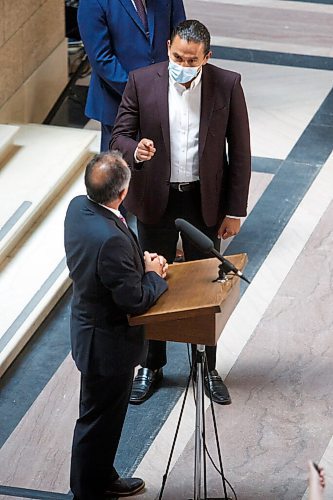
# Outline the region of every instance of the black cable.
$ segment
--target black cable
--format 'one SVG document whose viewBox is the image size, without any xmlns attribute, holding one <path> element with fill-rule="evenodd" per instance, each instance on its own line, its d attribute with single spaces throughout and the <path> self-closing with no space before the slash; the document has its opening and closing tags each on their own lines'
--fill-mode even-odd
<svg viewBox="0 0 333 500">
<path fill-rule="evenodd" d="M 205 452 L 206 452 L 211 463 L 219 475 L 222 475 L 220 470 L 219 470 L 210 454 L 207 445 L 205 448 Z M 225 476 L 225 480 L 228 485 L 230 488 L 235 498 L 235 500 L 238 500 L 237 497 L 236 493 L 233 487 L 226 477 Z"/>
<path fill-rule="evenodd" d="M 236 494 L 235 490 L 229 480 L 225 477 L 224 472 L 219 469 L 215 463 L 209 451 L 205 440 L 205 436 L 203 436 L 204 445 L 205 453 L 207 454 L 210 461 L 212 465 L 220 476 L 223 477 L 225 481 L 231 490 L 234 496 L 234 500 L 238 500 L 237 494 Z M 188 359 L 190 370 L 190 378 L 192 373 L 194 373 L 195 369 L 190 352 L 190 345 L 191 344 L 187 343 L 187 349 Z M 196 405 L 196 397 L 195 386 L 194 381 L 192 376 L 193 394 L 194 402 Z M 204 364 L 204 368 L 206 368 L 207 375 L 208 377 L 208 368 L 206 356 L 206 352 L 205 351 Z M 211 406 L 213 409 L 213 403 L 210 392 L 210 400 Z M 217 432 L 216 418 L 214 428 L 216 427 L 216 434 Z M 234 277 L 234 274 L 227 273 L 230 275 Z M 225 498 L 228 498 L 225 491 Z M 205 488 L 205 497 L 207 494 Z M 215 411 L 214 413 L 214 419 L 215 417 Z M 218 443 L 218 437 L 217 440 Z M 203 379 L 204 381 L 204 376 Z M 204 409 L 204 404 L 203 407 Z M 206 467 L 206 462 L 205 465 Z"/>
<path fill-rule="evenodd" d="M 216 419 L 214 405 L 212 399 L 211 391 L 209 391 L 210 401 L 211 405 L 211 409 L 215 435 L 218 452 L 219 460 L 221 469 L 218 468 L 208 450 L 207 446 L 205 446 L 205 451 L 209 458 L 211 463 L 217 472 L 218 472 L 222 479 L 222 484 L 224 491 L 225 498 L 228 498 L 225 486 L 225 483 L 227 483 L 235 497 L 235 500 L 237 500 L 237 496 L 235 491 L 231 484 L 227 479 L 224 474 L 222 462 L 222 456 L 218 436 L 218 432 Z M 208 378 L 208 367 L 206 362 L 205 364 L 206 371 L 206 375 Z"/>
<path fill-rule="evenodd" d="M 189 377 L 188 378 L 188 379 L 185 392 L 181 409 L 177 424 L 177 425 L 169 457 L 166 470 L 162 478 L 162 482 L 161 489 L 159 495 L 158 500 L 161 500 L 165 487 L 168 475 L 171 462 L 178 434 L 183 413 L 185 405 L 189 387 L 191 381 L 193 377 L 192 376 L 193 364 L 191 370 Z"/>
<path fill-rule="evenodd" d="M 204 467 L 203 471 L 204 481 L 204 499 L 206 500 L 207 498 L 207 470 L 206 455 L 205 451 L 206 447 L 206 443 L 205 422 L 205 418 L 204 397 L 205 397 L 204 390 L 202 390 L 202 420 L 203 426 L 202 431 L 203 451 L 204 449 L 203 456 L 203 461 Z M 204 351 L 203 356 L 203 363 L 200 367 L 201 371 L 201 379 L 204 383 L 204 375 L 205 363 L 207 363 L 206 358 L 206 354 Z"/>
<path fill-rule="evenodd" d="M 227 483 L 231 490 L 236 500 L 237 500 L 237 496 L 235 491 L 233 487 L 230 483 L 225 476 L 223 470 L 222 466 L 222 471 L 218 468 L 209 452 L 205 440 L 204 445 L 205 452 L 208 456 L 211 463 L 222 479 L 222 484 L 223 480 Z M 212 412 L 213 419 L 213 423 L 215 419 L 214 428 L 215 436 L 218 449 L 220 450 L 215 414 L 212 398 L 210 392 L 210 400 Z M 204 354 L 204 362 L 203 366 L 206 372 L 208 378 L 208 366 L 206 356 L 206 351 Z M 193 382 L 193 394 L 194 402 L 196 405 L 196 398 L 194 380 Z M 226 499 L 228 498 L 224 483 L 223 486 L 225 498 Z M 189 363 L 192 371 L 192 365 L 189 359 Z M 189 344 L 187 344 L 188 350 L 188 356 L 189 354 Z M 222 453 L 219 451 L 219 456 Z M 221 460 L 221 466 L 222 464 L 222 458 Z M 204 375 L 202 379 L 204 380 Z"/>
<path fill-rule="evenodd" d="M 227 494 L 225 482 L 224 469 L 223 471 L 222 457 L 219 440 L 215 413 L 215 409 L 213 404 L 211 390 L 209 390 L 209 395 L 211 406 L 211 410 L 213 422 L 215 437 L 215 439 L 217 447 L 219 462 L 221 472 L 222 484 L 224 492 L 225 499 L 228 499 Z M 205 374 L 208 378 L 209 376 L 207 363 L 208 362 L 204 363 Z"/>
<path fill-rule="evenodd" d="M 68 99 L 73 103 L 79 105 L 82 110 L 86 109 L 85 108 L 85 105 L 80 98 L 76 93 L 72 93 L 68 95 Z"/>
</svg>

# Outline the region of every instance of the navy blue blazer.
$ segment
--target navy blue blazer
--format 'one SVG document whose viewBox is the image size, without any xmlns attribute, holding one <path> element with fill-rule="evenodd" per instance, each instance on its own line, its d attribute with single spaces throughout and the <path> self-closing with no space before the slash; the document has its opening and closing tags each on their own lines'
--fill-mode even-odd
<svg viewBox="0 0 333 500">
<path fill-rule="evenodd" d="M 149 28 L 149 35 L 147 36 L 141 21 L 131 0 L 80 0 L 78 14 L 78 23 L 81 36 L 92 68 L 92 72 L 86 107 L 86 115 L 97 120 L 106 125 L 113 125 L 128 76 L 129 71 L 163 61 L 167 59 L 167 41 L 170 37 L 173 28 L 186 18 L 182 0 L 147 0 L 147 16 Z"/>
<path fill-rule="evenodd" d="M 73 294 L 71 310 L 71 334 L 72 356 L 79 370 L 84 374 L 110 376 L 125 372 L 142 362 L 146 357 L 143 326 L 128 326 L 127 314 L 139 314 L 145 312 L 167 288 L 167 282 L 154 272 L 145 273 L 143 255 L 136 237 L 114 213 L 91 201 L 85 196 L 79 196 L 70 201 L 65 220 L 65 246 L 67 263 L 73 283 Z"/>
</svg>

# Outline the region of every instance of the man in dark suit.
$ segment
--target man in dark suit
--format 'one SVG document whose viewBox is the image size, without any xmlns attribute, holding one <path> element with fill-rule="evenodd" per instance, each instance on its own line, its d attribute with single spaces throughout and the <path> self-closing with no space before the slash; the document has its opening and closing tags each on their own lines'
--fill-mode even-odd
<svg viewBox="0 0 333 500">
<path fill-rule="evenodd" d="M 86 115 L 99 121 L 102 125 L 101 151 L 109 150 L 109 144 L 114 122 L 128 76 L 129 71 L 163 61 L 167 59 L 167 48 L 166 44 L 174 27 L 185 18 L 185 14 L 182 0 L 151 0 L 147 2 L 143 0 L 80 0 L 78 15 L 79 30 L 92 68 L 92 73 L 86 108 Z"/>
<path fill-rule="evenodd" d="M 71 333 L 72 355 L 81 375 L 81 382 L 79 416 L 74 431 L 71 467 L 71 488 L 77 500 L 102 500 L 108 496 L 115 497 L 134 494 L 145 486 L 141 479 L 119 477 L 113 465 L 128 404 L 135 367 L 145 356 L 143 327 L 129 327 L 127 314 L 139 314 L 145 312 L 167 288 L 165 277 L 167 264 L 164 258 L 155 254 L 143 253 L 134 234 L 127 226 L 118 209 L 127 193 L 130 177 L 130 170 L 118 152 L 96 155 L 86 168 L 85 181 L 88 196 L 79 196 L 70 201 L 65 220 L 65 246 L 67 261 L 73 283 L 73 294 L 71 314 Z"/>
<path fill-rule="evenodd" d="M 171 262 L 175 259 L 178 234 L 174 224 L 176 217 L 184 218 L 197 227 L 214 241 L 217 249 L 221 238 L 225 239 L 237 234 L 240 228 L 240 217 L 246 215 L 250 173 L 250 142 L 247 110 L 239 74 L 207 64 L 210 57 L 210 36 L 207 28 L 198 21 L 190 20 L 181 23 L 175 30 L 169 42 L 169 61 L 135 71 L 130 74 L 114 128 L 112 146 L 120 150 L 130 166 L 135 167 L 125 207 L 137 216 L 139 240 L 145 249 L 155 248 Z M 166 343 L 153 341 L 149 345 L 148 358 L 134 381 L 130 402 L 138 404 L 147 399 L 163 376 L 162 368 L 166 363 Z M 205 379 L 206 393 L 211 386 L 214 401 L 221 404 L 229 404 L 231 400 L 227 389 L 215 368 L 216 358 L 216 347 L 207 347 L 209 377 Z M 186 260 L 200 259 L 205 257 L 184 238 L 183 247 Z"/>
</svg>

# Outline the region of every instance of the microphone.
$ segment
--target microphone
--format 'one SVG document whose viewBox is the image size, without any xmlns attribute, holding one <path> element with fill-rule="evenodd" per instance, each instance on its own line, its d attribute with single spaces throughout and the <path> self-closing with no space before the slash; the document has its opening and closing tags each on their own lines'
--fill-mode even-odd
<svg viewBox="0 0 333 500">
<path fill-rule="evenodd" d="M 175 221 L 175 225 L 178 231 L 179 231 L 195 246 L 201 251 L 206 254 L 211 254 L 218 258 L 222 262 L 223 270 L 226 273 L 232 272 L 248 283 L 250 282 L 230 261 L 225 258 L 215 249 L 213 241 L 198 229 L 194 226 L 185 220 L 178 217 Z"/>
</svg>

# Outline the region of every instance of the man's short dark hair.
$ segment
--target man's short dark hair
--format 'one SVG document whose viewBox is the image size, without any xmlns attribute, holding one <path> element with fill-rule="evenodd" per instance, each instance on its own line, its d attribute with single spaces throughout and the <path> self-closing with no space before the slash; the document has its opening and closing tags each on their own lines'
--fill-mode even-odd
<svg viewBox="0 0 333 500">
<path fill-rule="evenodd" d="M 203 43 L 204 45 L 204 52 L 206 56 L 210 50 L 210 34 L 208 30 L 202 23 L 197 20 L 186 20 L 182 22 L 173 30 L 170 41 L 173 42 L 174 38 L 178 35 L 182 39 L 188 41 L 186 42 Z"/>
<path fill-rule="evenodd" d="M 112 202 L 118 198 L 120 193 L 128 186 L 131 175 L 131 171 L 122 157 L 121 153 L 117 151 L 109 151 L 111 152 L 96 154 L 87 165 L 85 173 L 85 184 L 88 196 L 95 202 L 103 205 Z"/>
</svg>

